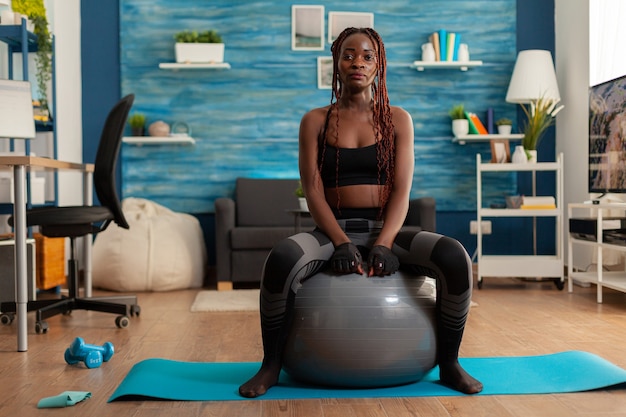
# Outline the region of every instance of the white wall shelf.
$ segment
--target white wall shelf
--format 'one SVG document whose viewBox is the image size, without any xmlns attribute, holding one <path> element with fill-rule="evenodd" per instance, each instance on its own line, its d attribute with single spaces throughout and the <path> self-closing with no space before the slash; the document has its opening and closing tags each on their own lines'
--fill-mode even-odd
<svg viewBox="0 0 626 417">
<path fill-rule="evenodd" d="M 459 69 L 462 71 L 467 71 L 470 67 L 474 67 L 483 65 L 483 61 L 431 61 L 427 62 L 423 61 L 414 61 L 410 67 L 417 69 L 417 71 L 423 71 L 426 69 Z"/>
<path fill-rule="evenodd" d="M 162 137 L 150 136 L 137 136 L 123 137 L 123 142 L 128 144 L 137 145 L 191 145 L 195 144 L 195 139 L 189 136 L 179 135 L 173 135 L 171 136 Z"/>
<path fill-rule="evenodd" d="M 178 70 L 182 69 L 186 70 L 209 69 L 230 69 L 231 67 L 229 63 L 160 63 L 159 66 L 160 69 L 173 70 Z"/>
<path fill-rule="evenodd" d="M 520 140 L 524 138 L 524 134 L 510 134 L 506 135 L 496 134 L 469 134 L 467 135 L 462 135 L 453 137 L 452 141 L 461 145 L 464 145 L 469 142 L 469 143 L 486 142 L 492 140 L 503 139 Z"/>
</svg>

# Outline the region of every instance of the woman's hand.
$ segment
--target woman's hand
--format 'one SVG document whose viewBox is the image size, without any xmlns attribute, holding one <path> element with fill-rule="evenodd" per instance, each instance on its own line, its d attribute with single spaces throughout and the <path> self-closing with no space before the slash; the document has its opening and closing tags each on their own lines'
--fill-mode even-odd
<svg viewBox="0 0 626 417">
<path fill-rule="evenodd" d="M 347 242 L 337 246 L 334 253 L 331 258 L 331 266 L 334 272 L 343 274 L 354 273 L 358 273 L 362 274 L 364 273 L 362 265 L 362 257 L 356 245 L 351 242 Z"/>
<path fill-rule="evenodd" d="M 390 249 L 382 245 L 376 245 L 371 250 L 368 259 L 369 268 L 368 275 L 371 276 L 381 276 L 390 275 L 396 272 L 399 268 L 399 259 Z"/>
</svg>

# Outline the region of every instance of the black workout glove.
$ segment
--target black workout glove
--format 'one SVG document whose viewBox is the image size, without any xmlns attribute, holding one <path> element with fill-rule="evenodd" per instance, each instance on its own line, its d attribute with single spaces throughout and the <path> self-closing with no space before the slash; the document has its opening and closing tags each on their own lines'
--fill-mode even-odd
<svg viewBox="0 0 626 417">
<path fill-rule="evenodd" d="M 385 246 L 377 245 L 371 249 L 368 259 L 369 271 L 370 276 L 374 275 L 379 276 L 391 275 L 399 269 L 400 264 L 397 256 L 390 249 Z"/>
<path fill-rule="evenodd" d="M 358 272 L 362 267 L 362 257 L 356 245 L 351 242 L 346 242 L 336 247 L 335 251 L 330 260 L 332 269 L 335 272 L 344 274 Z"/>
</svg>

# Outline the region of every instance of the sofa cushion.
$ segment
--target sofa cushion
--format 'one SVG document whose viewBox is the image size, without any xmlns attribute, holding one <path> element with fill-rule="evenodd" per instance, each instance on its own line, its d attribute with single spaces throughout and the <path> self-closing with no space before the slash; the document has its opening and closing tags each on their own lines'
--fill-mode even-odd
<svg viewBox="0 0 626 417">
<path fill-rule="evenodd" d="M 237 206 L 236 221 L 237 227 L 256 226 L 292 226 L 293 233 L 294 216 L 287 210 L 299 208 L 299 202 L 294 192 L 298 185 L 298 179 L 273 179 L 237 178 L 235 199 Z"/>
</svg>

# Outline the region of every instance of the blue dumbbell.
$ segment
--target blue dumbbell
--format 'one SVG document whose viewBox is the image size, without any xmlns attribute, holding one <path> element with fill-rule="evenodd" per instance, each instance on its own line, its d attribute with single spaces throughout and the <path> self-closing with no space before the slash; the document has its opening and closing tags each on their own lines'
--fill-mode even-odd
<svg viewBox="0 0 626 417">
<path fill-rule="evenodd" d="M 114 355 L 114 347 L 112 343 L 106 342 L 103 346 L 99 346 L 86 344 L 82 338 L 77 337 L 71 344 L 65 353 L 66 362 L 70 364 L 80 361 L 84 361 L 87 367 L 99 367 L 102 361 L 106 362 Z M 96 366 L 89 366 L 87 362 L 91 361 Z M 90 354 L 90 352 L 97 352 L 99 355 Z M 97 363 L 99 358 L 100 363 Z"/>
<path fill-rule="evenodd" d="M 86 351 L 84 356 L 79 357 L 75 356 L 70 352 L 70 348 L 67 348 L 65 352 L 65 360 L 68 364 L 72 365 L 82 361 L 87 368 L 97 368 L 102 364 L 103 360 L 102 353 L 96 350 Z"/>
</svg>

